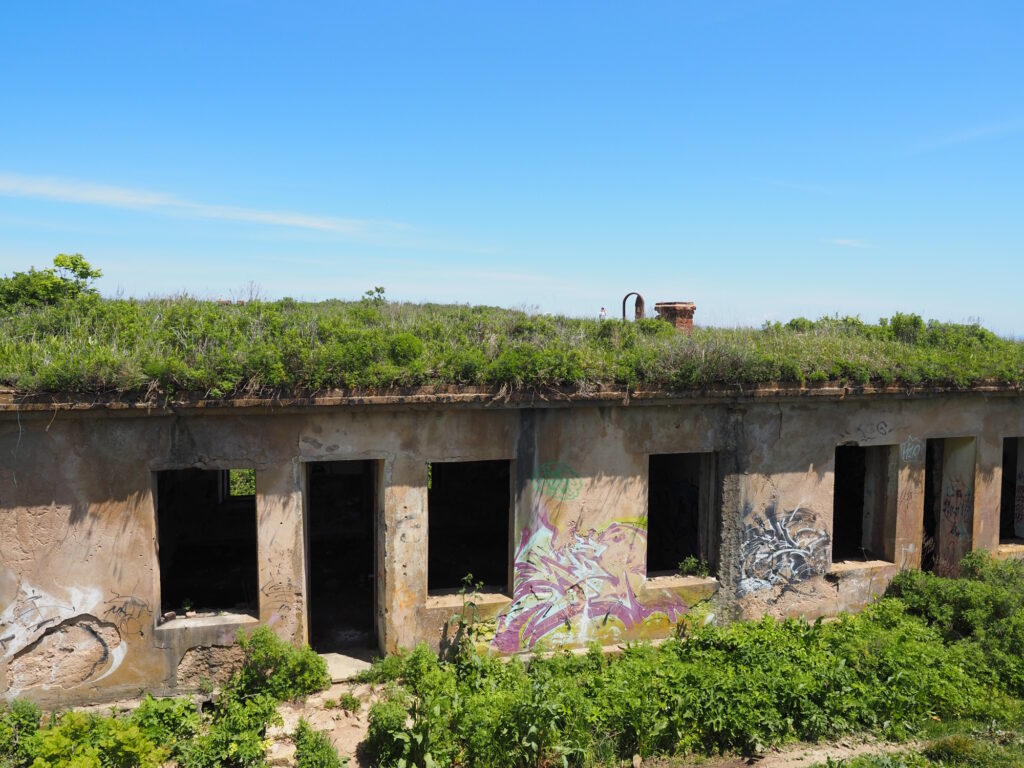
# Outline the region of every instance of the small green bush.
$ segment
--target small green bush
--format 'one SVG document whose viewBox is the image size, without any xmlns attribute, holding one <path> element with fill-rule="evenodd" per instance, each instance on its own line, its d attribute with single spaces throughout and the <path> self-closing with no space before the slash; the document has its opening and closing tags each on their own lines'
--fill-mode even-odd
<svg viewBox="0 0 1024 768">
<path fill-rule="evenodd" d="M 361 705 L 360 699 L 351 693 L 347 692 L 339 697 L 337 705 L 342 710 L 350 712 L 356 712 L 360 709 Z"/>
<path fill-rule="evenodd" d="M 241 669 L 228 685 L 237 695 L 244 696 L 256 693 L 266 693 L 280 701 L 296 699 L 326 689 L 331 683 L 326 661 L 307 646 L 298 648 L 281 639 L 267 626 L 259 626 L 250 635 L 240 630 L 237 640 L 244 653 L 244 659 Z"/>
<path fill-rule="evenodd" d="M 296 730 L 292 737 L 296 747 L 296 768 L 340 768 L 347 763 L 347 759 L 341 759 L 326 733 L 318 731 L 314 731 L 304 719 L 300 719 Z"/>
<path fill-rule="evenodd" d="M 28 739 L 27 749 L 32 759 L 30 768 L 159 768 L 169 756 L 169 749 L 155 744 L 132 722 L 111 717 L 96 716 L 72 711 L 59 715 L 47 728 L 39 730 Z"/>
<path fill-rule="evenodd" d="M 281 722 L 277 710 L 278 701 L 267 693 L 252 693 L 241 699 L 234 691 L 226 691 L 221 696 L 213 713 L 201 732 L 192 740 L 182 745 L 179 761 L 182 768 L 245 768 L 262 765 L 267 745 L 265 741 L 266 729 L 268 725 Z"/>
<path fill-rule="evenodd" d="M 678 568 L 680 574 L 707 578 L 710 573 L 710 566 L 708 562 L 693 555 L 689 555 L 680 562 Z"/>
<path fill-rule="evenodd" d="M 168 747 L 173 757 L 178 758 L 185 747 L 200 731 L 202 718 L 193 701 L 181 698 L 156 699 L 147 694 L 140 706 L 128 718 L 153 743 Z"/>
<path fill-rule="evenodd" d="M 403 673 L 407 651 L 400 649 L 397 653 L 374 659 L 369 669 L 357 674 L 355 680 L 359 682 L 380 684 L 398 680 Z"/>
<path fill-rule="evenodd" d="M 27 747 L 28 741 L 39 728 L 40 722 L 40 711 L 33 703 L 23 700 L 15 699 L 8 707 L 0 711 L 0 760 L 9 760 L 13 766 L 27 763 L 29 758 Z"/>
</svg>

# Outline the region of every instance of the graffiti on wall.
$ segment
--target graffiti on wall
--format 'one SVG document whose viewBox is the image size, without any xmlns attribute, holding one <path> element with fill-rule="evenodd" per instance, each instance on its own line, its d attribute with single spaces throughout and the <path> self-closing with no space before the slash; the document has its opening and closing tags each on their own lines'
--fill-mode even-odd
<svg viewBox="0 0 1024 768">
<path fill-rule="evenodd" d="M 89 681 L 94 682 L 104 679 L 118 669 L 127 654 L 127 646 L 118 629 L 142 617 L 144 604 L 135 598 L 116 599 L 107 612 L 112 623 L 97 619 L 99 608 L 103 603 L 101 590 L 93 588 L 67 588 L 65 597 L 57 596 L 22 579 L 12 602 L 0 612 L 0 661 L 10 661 L 10 693 L 36 686 L 60 685 L 67 688 Z"/>
<path fill-rule="evenodd" d="M 784 592 L 802 582 L 825 573 L 829 566 L 831 538 L 822 528 L 814 511 L 799 505 L 789 511 L 774 500 L 758 513 L 748 508 L 744 516 L 741 568 L 737 594 L 744 595 L 781 586 Z"/>
<path fill-rule="evenodd" d="M 909 435 L 905 441 L 900 444 L 900 457 L 902 462 L 909 464 L 922 464 L 924 459 L 925 449 L 923 441 L 919 438 Z"/>
<path fill-rule="evenodd" d="M 650 597 L 643 596 L 647 531 L 642 521 L 616 519 L 585 530 L 577 520 L 567 520 L 567 502 L 575 499 L 582 493 L 583 481 L 574 471 L 562 463 L 543 463 L 532 483 L 536 498 L 529 524 L 524 527 L 515 556 L 512 603 L 498 615 L 492 648 L 507 654 L 529 649 L 542 642 L 553 645 L 582 644 L 594 640 L 608 642 L 619 638 L 624 631 L 655 621 L 676 623 L 688 609 L 684 599 L 669 592 Z"/>
<path fill-rule="evenodd" d="M 121 633 L 125 632 L 130 624 L 137 623 L 152 616 L 152 609 L 148 601 L 133 595 L 122 595 L 115 593 L 113 599 L 108 602 L 108 608 L 103 614 L 105 618 L 115 624 Z"/>
<path fill-rule="evenodd" d="M 972 489 L 958 474 L 952 481 L 946 484 L 941 505 L 941 516 L 945 526 L 945 531 L 949 533 L 953 541 L 969 540 L 971 536 L 971 521 L 973 506 Z"/>
<path fill-rule="evenodd" d="M 936 548 L 937 552 L 935 571 L 940 575 L 958 575 L 960 560 L 972 547 L 973 503 L 973 489 L 969 481 L 965 481 L 962 475 L 956 474 L 946 481 L 942 489 L 939 510 Z"/>
<path fill-rule="evenodd" d="M 577 498 L 582 488 L 583 481 L 572 468 L 561 462 L 546 462 L 539 466 L 531 483 L 537 495 L 557 502 L 571 500 Z"/>
</svg>

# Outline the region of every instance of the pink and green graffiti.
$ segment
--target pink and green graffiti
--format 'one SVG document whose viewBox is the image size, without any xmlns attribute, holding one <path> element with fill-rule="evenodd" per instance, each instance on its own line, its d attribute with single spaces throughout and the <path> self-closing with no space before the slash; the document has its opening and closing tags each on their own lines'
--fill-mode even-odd
<svg viewBox="0 0 1024 768">
<path fill-rule="evenodd" d="M 532 649 L 538 642 L 553 646 L 580 645 L 592 641 L 613 642 L 647 623 L 674 624 L 689 610 L 686 602 L 678 595 L 664 590 L 648 596 L 644 591 L 647 533 L 644 521 L 614 520 L 582 532 L 575 519 L 559 526 L 559 519 L 568 519 L 566 504 L 578 495 L 583 481 L 564 464 L 543 464 L 534 482 L 535 502 L 529 525 L 524 527 L 515 557 L 513 602 L 499 614 L 491 648 L 504 654 Z"/>
</svg>

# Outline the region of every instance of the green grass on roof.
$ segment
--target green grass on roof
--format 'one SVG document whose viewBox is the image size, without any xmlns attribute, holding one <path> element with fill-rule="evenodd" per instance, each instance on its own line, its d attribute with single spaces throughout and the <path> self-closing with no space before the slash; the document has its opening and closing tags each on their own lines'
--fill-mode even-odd
<svg viewBox="0 0 1024 768">
<path fill-rule="evenodd" d="M 900 315 L 874 326 L 853 318 L 800 319 L 759 329 L 696 328 L 688 337 L 661 321 L 597 321 L 478 306 L 391 303 L 370 292 L 362 301 L 305 303 L 288 300 L 227 305 L 185 297 L 141 301 L 104 299 L 88 293 L 56 304 L 0 308 L 0 383 L 26 393 L 147 392 L 198 392 L 213 397 L 320 391 L 336 388 L 379 388 L 451 384 L 589 388 L 596 386 L 698 390 L 719 384 L 748 385 L 768 382 L 809 383 L 832 381 L 968 386 L 991 381 L 1018 386 L 1024 379 L 1024 343 L 1001 338 L 979 326 L 921 322 L 915 315 Z"/>
</svg>

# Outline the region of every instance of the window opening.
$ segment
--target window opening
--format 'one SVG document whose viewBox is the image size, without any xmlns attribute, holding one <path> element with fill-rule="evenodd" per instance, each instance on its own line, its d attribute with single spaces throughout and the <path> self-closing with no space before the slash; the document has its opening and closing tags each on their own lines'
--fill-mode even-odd
<svg viewBox="0 0 1024 768">
<path fill-rule="evenodd" d="M 481 583 L 489 588 L 508 592 L 509 585 L 511 498 L 510 462 L 506 460 L 494 461 L 434 462 L 427 465 L 428 479 L 428 591 L 446 591 L 461 588 L 465 577 L 471 573 L 473 583 Z"/>
<path fill-rule="evenodd" d="M 229 470 L 180 469 L 157 472 L 157 521 L 162 613 L 173 611 L 177 613 L 215 611 L 245 612 L 256 616 L 258 609 L 258 560 L 256 502 L 254 493 L 246 496 L 224 495 L 223 490 L 228 483 Z"/>
<path fill-rule="evenodd" d="M 657 454 L 649 456 L 646 572 L 649 576 L 664 573 L 682 573 L 686 575 L 706 576 L 714 573 L 717 565 L 717 510 L 715 480 L 716 468 L 715 455 L 710 453 L 682 453 L 678 454 Z"/>
</svg>

